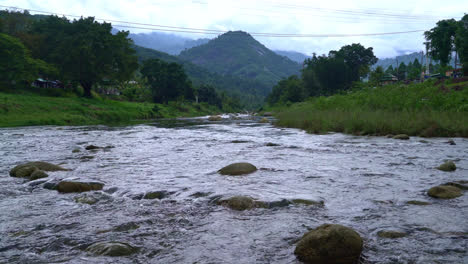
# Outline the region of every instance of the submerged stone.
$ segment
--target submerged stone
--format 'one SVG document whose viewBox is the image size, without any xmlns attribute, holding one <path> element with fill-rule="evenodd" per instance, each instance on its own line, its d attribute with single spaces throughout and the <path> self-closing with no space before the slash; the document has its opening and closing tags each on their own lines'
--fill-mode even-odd
<svg viewBox="0 0 468 264">
<path fill-rule="evenodd" d="M 101 147 L 93 145 L 89 145 L 84 148 L 87 150 L 92 150 L 101 149 Z"/>
<path fill-rule="evenodd" d="M 406 203 L 412 205 L 419 205 L 421 206 L 430 205 L 431 203 L 423 201 L 415 200 L 409 200 L 411 201 L 407 201 Z"/>
<path fill-rule="evenodd" d="M 103 183 L 93 182 L 80 182 L 66 181 L 62 181 L 58 183 L 57 188 L 58 192 L 62 193 L 83 192 L 91 191 L 96 190 L 102 190 L 102 189 L 104 185 Z"/>
<path fill-rule="evenodd" d="M 120 242 L 99 242 L 91 245 L 85 250 L 89 252 L 96 255 L 111 256 L 125 256 L 130 255 L 137 252 L 137 248 L 134 247 L 126 243 Z"/>
<path fill-rule="evenodd" d="M 450 145 L 456 145 L 456 144 L 453 139 L 449 139 L 446 143 Z"/>
<path fill-rule="evenodd" d="M 436 168 L 439 170 L 448 172 L 453 171 L 457 170 L 456 169 L 456 166 L 454 162 L 452 161 L 448 161 L 444 163 L 438 167 Z"/>
<path fill-rule="evenodd" d="M 269 142 L 265 144 L 265 146 L 272 147 L 277 146 L 281 146 L 278 144 Z"/>
<path fill-rule="evenodd" d="M 435 198 L 446 199 L 451 199 L 456 198 L 460 196 L 462 196 L 462 190 L 454 186 L 446 185 L 439 185 L 441 186 L 436 186 L 429 189 L 428 194 L 430 196 Z"/>
<path fill-rule="evenodd" d="M 222 117 L 220 116 L 210 116 L 208 119 L 208 121 L 221 121 L 222 119 Z"/>
<path fill-rule="evenodd" d="M 382 238 L 393 238 L 391 239 L 399 238 L 407 236 L 407 234 L 403 232 L 398 231 L 394 231 L 388 230 L 389 231 L 382 230 L 377 233 L 378 236 Z"/>
<path fill-rule="evenodd" d="M 78 148 L 76 148 L 72 150 L 72 153 L 78 153 L 82 151 Z"/>
<path fill-rule="evenodd" d="M 249 163 L 234 163 L 222 168 L 218 172 L 223 175 L 232 175 L 230 176 L 242 175 L 251 173 L 257 171 L 257 168 L 253 165 Z"/>
<path fill-rule="evenodd" d="M 332 224 L 324 224 L 305 234 L 298 243 L 294 252 L 298 259 L 306 263 L 323 264 L 335 263 L 346 264 L 352 264 L 357 263 L 363 248 L 363 241 L 358 233 L 352 229 L 344 226 Z"/>
<path fill-rule="evenodd" d="M 156 191 L 154 192 L 147 192 L 143 197 L 143 199 L 162 199 L 168 196 L 166 191 Z"/>
<path fill-rule="evenodd" d="M 462 180 L 458 181 L 455 181 L 446 183 L 443 185 L 447 185 L 454 186 L 460 189 L 464 190 L 468 190 L 468 181 Z"/>
<path fill-rule="evenodd" d="M 267 118 L 263 118 L 258 122 L 263 123 L 269 123 L 269 120 Z"/>
<path fill-rule="evenodd" d="M 404 134 L 399 134 L 392 137 L 394 139 L 405 140 L 409 140 L 410 138 L 408 135 Z"/>
<path fill-rule="evenodd" d="M 304 199 L 293 199 L 292 202 L 294 204 L 312 205 L 316 205 L 323 206 L 324 204 L 324 202 L 322 201 L 316 201 Z"/>
</svg>

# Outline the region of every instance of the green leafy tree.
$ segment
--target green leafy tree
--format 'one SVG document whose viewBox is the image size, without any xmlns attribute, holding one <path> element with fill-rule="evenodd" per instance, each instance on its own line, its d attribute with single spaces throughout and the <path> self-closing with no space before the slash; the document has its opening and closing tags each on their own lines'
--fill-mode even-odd
<svg viewBox="0 0 468 264">
<path fill-rule="evenodd" d="M 397 75 L 398 80 L 404 80 L 406 79 L 407 71 L 407 65 L 406 67 L 405 63 L 401 62 L 398 68 Z"/>
<path fill-rule="evenodd" d="M 463 67 L 464 75 L 468 75 L 468 15 L 464 15 L 464 17 L 459 22 L 457 26 L 456 33 L 455 41 L 456 49 Z"/>
<path fill-rule="evenodd" d="M 144 62 L 141 71 L 142 75 L 146 78 L 151 88 L 154 102 L 161 103 L 166 103 L 171 100 L 182 99 L 194 99 L 194 92 L 191 83 L 180 64 L 174 63 L 169 63 L 156 59 L 151 59 Z"/>
<path fill-rule="evenodd" d="M 455 36 L 457 29 L 457 21 L 453 19 L 448 20 L 442 20 L 437 22 L 437 26 L 428 31 L 424 33 L 425 37 L 428 42 L 428 48 L 430 56 L 434 59 L 440 61 L 441 65 L 445 66 L 449 63 L 452 56 L 452 52 L 454 49 L 455 40 Z"/>
<path fill-rule="evenodd" d="M 13 37 L 0 33 L 0 85 L 5 86 L 14 85 L 21 82 L 28 83 L 32 82 L 40 74 L 45 74 L 52 75 L 56 73 L 54 68 L 43 61 L 31 58 L 29 51 L 27 49 L 19 40 Z"/>
<path fill-rule="evenodd" d="M 128 37 L 128 32 L 121 31 L 114 35 L 111 32 L 112 28 L 110 23 L 100 23 L 96 21 L 92 17 L 86 18 L 81 18 L 70 23 L 66 18 L 59 18 L 55 16 L 51 16 L 43 20 L 38 21 L 34 27 L 35 33 L 40 35 L 43 40 L 39 49 L 36 50 L 36 54 L 45 60 L 58 66 L 64 79 L 70 80 L 80 83 L 84 90 L 84 95 L 90 98 L 93 85 L 105 78 L 119 81 L 128 80 L 132 75 L 138 66 L 137 59 L 131 46 L 133 42 Z"/>
<path fill-rule="evenodd" d="M 391 64 L 385 71 L 385 73 L 395 75 L 395 70 Z"/>
<path fill-rule="evenodd" d="M 370 73 L 369 79 L 369 83 L 373 85 L 377 85 L 379 84 L 381 79 L 384 77 L 385 73 L 382 67 L 380 66 L 378 66 L 375 70 Z"/>
<path fill-rule="evenodd" d="M 205 102 L 211 105 L 217 106 L 217 107 L 221 109 L 222 107 L 222 99 L 218 94 L 213 86 L 209 85 L 202 85 L 196 89 L 195 93 L 197 94 L 199 103 L 200 102 Z"/>
<path fill-rule="evenodd" d="M 359 81 L 360 77 L 364 77 L 370 72 L 370 66 L 374 64 L 378 61 L 377 57 L 374 55 L 372 47 L 366 48 L 358 43 L 344 46 L 337 51 L 331 51 L 329 56 L 334 56 L 341 57 L 349 68 L 351 69 L 351 75 L 352 81 Z"/>
<path fill-rule="evenodd" d="M 411 67 L 409 64 L 408 67 L 407 73 L 408 79 L 415 80 L 420 79 L 422 70 L 422 67 L 417 58 L 416 58 L 412 64 L 411 62 Z"/>
</svg>

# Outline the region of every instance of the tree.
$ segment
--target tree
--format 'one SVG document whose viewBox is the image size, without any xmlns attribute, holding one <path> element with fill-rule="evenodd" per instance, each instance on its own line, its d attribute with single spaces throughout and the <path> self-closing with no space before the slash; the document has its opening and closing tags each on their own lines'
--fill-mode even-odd
<svg viewBox="0 0 468 264">
<path fill-rule="evenodd" d="M 167 103 L 168 101 L 182 98 L 187 99 L 194 99 L 194 92 L 191 83 L 180 64 L 174 63 L 168 63 L 158 59 L 151 59 L 144 62 L 141 71 L 142 75 L 146 77 L 151 88 L 154 102 L 161 103 Z"/>
<path fill-rule="evenodd" d="M 55 69 L 41 60 L 34 59 L 30 56 L 30 52 L 25 47 L 19 40 L 13 37 L 0 33 L 0 84 L 7 86 L 9 85 L 13 85 L 19 82 L 25 82 L 29 83 L 36 78 L 37 78 L 39 73 L 48 74 L 54 74 Z"/>
<path fill-rule="evenodd" d="M 370 83 L 373 85 L 377 85 L 379 84 L 381 79 L 384 77 L 385 73 L 383 70 L 384 69 L 380 66 L 378 66 L 375 70 L 370 73 L 369 82 Z"/>
<path fill-rule="evenodd" d="M 397 76 L 398 80 L 405 80 L 406 78 L 407 70 L 407 66 L 402 62 L 401 62 L 398 68 Z"/>
<path fill-rule="evenodd" d="M 408 79 L 414 80 L 419 79 L 420 79 L 422 70 L 422 67 L 417 58 L 416 58 L 412 64 L 411 63 L 411 68 L 409 65 L 408 68 L 407 73 Z"/>
<path fill-rule="evenodd" d="M 131 46 L 132 40 L 128 38 L 128 32 L 121 31 L 114 35 L 111 33 L 112 27 L 110 23 L 98 23 L 93 17 L 81 18 L 70 23 L 66 18 L 59 18 L 55 16 L 51 16 L 43 20 L 38 21 L 34 27 L 34 32 L 42 37 L 40 48 L 36 50 L 36 54 L 48 62 L 57 65 L 61 72 L 63 78 L 80 83 L 84 90 L 84 95 L 91 98 L 91 90 L 94 84 L 105 78 L 121 81 L 129 79 L 138 66 L 137 59 Z"/>
<path fill-rule="evenodd" d="M 392 65 L 390 65 L 385 71 L 385 73 L 394 75 L 395 73 L 395 71 Z"/>
<path fill-rule="evenodd" d="M 222 108 L 222 99 L 218 94 L 213 86 L 209 85 L 202 85 L 196 89 L 196 93 L 198 97 L 198 101 L 201 102 L 205 102 L 211 105 L 217 106 L 218 108 Z"/>
<path fill-rule="evenodd" d="M 442 66 L 446 66 L 450 61 L 454 47 L 455 36 L 457 29 L 457 21 L 453 19 L 448 20 L 442 20 L 437 22 L 437 26 L 428 31 L 424 33 L 425 37 L 428 42 L 427 44 L 430 56 L 435 60 L 439 60 Z"/>
<path fill-rule="evenodd" d="M 374 64 L 378 61 L 377 57 L 373 53 L 373 47 L 366 48 L 359 43 L 357 44 L 347 45 L 342 47 L 339 51 L 331 51 L 329 56 L 334 56 L 341 57 L 349 68 L 350 68 L 352 73 L 351 75 L 352 81 L 359 81 L 360 77 L 364 77 L 370 72 L 370 66 Z"/>
<path fill-rule="evenodd" d="M 463 67 L 464 75 L 468 75 L 468 15 L 467 13 L 459 22 L 457 26 L 455 41 L 456 49 Z"/>
</svg>

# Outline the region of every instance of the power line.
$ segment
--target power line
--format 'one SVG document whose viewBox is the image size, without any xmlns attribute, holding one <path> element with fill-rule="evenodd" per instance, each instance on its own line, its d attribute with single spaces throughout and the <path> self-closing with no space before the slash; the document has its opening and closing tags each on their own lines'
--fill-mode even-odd
<svg viewBox="0 0 468 264">
<path fill-rule="evenodd" d="M 161 25 L 144 23 L 132 22 L 118 20 L 95 18 L 95 20 L 109 22 L 122 23 L 127 25 L 114 25 L 115 27 L 141 29 L 156 31 L 169 32 L 189 33 L 196 34 L 211 34 L 218 35 L 226 33 L 228 31 L 209 29 L 193 28 Z M 392 32 L 374 33 L 352 34 L 303 34 L 281 33 L 271 33 L 253 32 L 249 32 L 250 35 L 260 37 L 273 37 L 306 38 L 340 37 L 374 36 L 385 35 L 407 34 L 410 33 L 423 32 L 426 30 L 413 30 L 409 31 Z M 72 17 L 79 18 L 83 16 L 64 14 L 53 12 L 39 10 L 27 9 L 9 6 L 0 5 L 0 7 L 33 12 L 54 15 L 61 15 L 67 17 Z"/>
</svg>

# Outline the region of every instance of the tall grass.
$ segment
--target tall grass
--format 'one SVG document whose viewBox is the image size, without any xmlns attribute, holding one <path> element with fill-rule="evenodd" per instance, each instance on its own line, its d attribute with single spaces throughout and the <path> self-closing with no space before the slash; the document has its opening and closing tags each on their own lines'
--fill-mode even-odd
<svg viewBox="0 0 468 264">
<path fill-rule="evenodd" d="M 20 94 L 4 93 L 0 92 L 0 127 L 26 126 L 41 125 L 82 125 L 105 124 L 122 124 L 133 123 L 156 118 L 169 118 L 181 116 L 194 116 L 210 114 L 219 111 L 214 107 L 203 104 L 196 105 L 188 103 L 179 103 L 175 102 L 167 105 L 163 105 L 150 103 L 141 103 L 125 102 L 99 98 L 93 98 L 91 99 L 73 96 L 69 97 L 61 97 L 43 96 L 33 93 L 24 93 Z"/>
<path fill-rule="evenodd" d="M 458 83 L 444 83 L 438 84 L 433 81 L 419 84 L 403 85 L 392 85 L 374 88 L 369 87 L 343 94 L 326 97 L 311 98 L 305 102 L 295 104 L 288 108 L 281 108 L 277 116 L 279 126 L 300 128 L 312 133 L 339 132 L 354 134 L 368 134 L 375 135 L 398 134 L 402 133 L 410 135 L 416 135 L 429 137 L 440 136 L 453 136 L 468 137 L 468 82 Z"/>
</svg>

